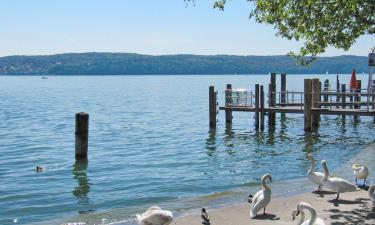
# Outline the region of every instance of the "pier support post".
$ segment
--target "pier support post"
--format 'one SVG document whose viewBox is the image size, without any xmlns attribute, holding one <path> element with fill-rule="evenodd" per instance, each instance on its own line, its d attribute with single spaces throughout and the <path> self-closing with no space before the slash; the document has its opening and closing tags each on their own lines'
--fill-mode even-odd
<svg viewBox="0 0 375 225">
<path fill-rule="evenodd" d="M 264 108 L 265 104 L 264 92 L 264 88 L 262 84 L 260 87 L 260 112 L 261 110 L 260 117 L 260 128 L 263 132 L 264 128 L 265 112 Z"/>
<path fill-rule="evenodd" d="M 320 108 L 319 99 L 320 101 L 320 90 L 319 79 L 312 79 L 312 108 Z M 320 118 L 320 114 L 317 112 L 313 110 L 312 111 L 312 128 L 317 129 L 319 126 Z"/>
<path fill-rule="evenodd" d="M 259 114 L 260 110 L 259 112 L 260 101 L 259 88 L 259 84 L 256 84 L 255 87 L 255 129 L 258 130 L 259 128 Z"/>
<path fill-rule="evenodd" d="M 286 99 L 286 75 L 287 74 L 283 73 L 281 75 L 281 98 L 280 100 L 282 105 L 280 106 L 285 107 Z"/>
<path fill-rule="evenodd" d="M 216 128 L 216 124 L 217 106 L 217 94 L 215 91 L 214 86 L 210 86 L 209 89 L 209 126 L 211 129 L 215 129 Z"/>
<path fill-rule="evenodd" d="M 226 104 L 224 105 L 229 106 L 233 104 L 232 93 L 232 86 L 231 84 L 227 84 L 225 94 L 225 100 Z M 226 119 L 226 123 L 227 123 L 231 124 L 232 122 L 233 117 L 232 116 L 232 111 L 228 109 L 225 110 Z"/>
<path fill-rule="evenodd" d="M 341 91 L 342 109 L 345 109 L 346 107 L 346 84 L 341 84 Z M 342 118 L 345 119 L 345 115 L 342 115 Z"/>
<path fill-rule="evenodd" d="M 355 92 L 356 94 L 354 99 L 355 103 L 354 108 L 356 109 L 360 109 L 361 107 L 361 80 L 357 80 L 356 83 L 357 90 L 356 88 Z M 358 120 L 360 116 L 356 115 L 354 116 L 354 120 Z"/>
<path fill-rule="evenodd" d="M 87 159 L 88 149 L 88 141 L 89 121 L 89 114 L 82 112 L 78 113 L 76 113 L 76 117 L 75 138 L 75 156 L 76 160 L 85 160 Z"/>
<path fill-rule="evenodd" d="M 276 73 L 271 73 L 271 82 L 269 85 L 269 107 L 271 108 L 276 107 Z M 269 111 L 269 122 L 268 120 L 269 126 L 270 128 L 275 126 L 276 122 L 276 113 L 274 112 Z"/>
<path fill-rule="evenodd" d="M 324 92 L 328 92 L 329 90 L 329 81 L 327 78 L 324 82 Z M 328 102 L 328 95 L 324 95 L 324 102 Z"/>
<path fill-rule="evenodd" d="M 312 125 L 311 121 L 311 117 L 312 99 L 312 80 L 310 79 L 305 79 L 304 82 L 304 130 L 307 131 L 311 131 L 312 129 L 311 125 Z"/>
<path fill-rule="evenodd" d="M 339 92 L 340 94 L 340 86 L 339 75 L 337 75 L 336 80 L 336 91 L 338 94 L 336 96 L 336 103 L 337 103 L 336 107 L 338 110 L 339 106 L 340 98 Z"/>
</svg>

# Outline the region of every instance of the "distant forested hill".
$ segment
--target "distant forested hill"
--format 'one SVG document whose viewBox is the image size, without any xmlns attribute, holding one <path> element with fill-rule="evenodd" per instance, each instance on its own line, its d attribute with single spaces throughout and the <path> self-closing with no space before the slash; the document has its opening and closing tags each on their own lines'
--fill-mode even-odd
<svg viewBox="0 0 375 225">
<path fill-rule="evenodd" d="M 350 73 L 353 67 L 360 73 L 368 71 L 367 62 L 367 57 L 363 56 L 352 56 L 320 57 L 309 67 L 305 67 L 296 65 L 295 61 L 287 56 L 244 56 L 222 55 L 209 56 L 195 55 L 171 55 L 157 56 L 123 53 L 71 53 L 67 54 L 63 54 L 43 56 L 9 56 L 0 58 L 0 74 L 3 75 L 139 75 L 200 74 L 265 74 L 270 72 L 294 74 L 310 74 L 314 73 L 318 74 L 327 73 Z"/>
</svg>

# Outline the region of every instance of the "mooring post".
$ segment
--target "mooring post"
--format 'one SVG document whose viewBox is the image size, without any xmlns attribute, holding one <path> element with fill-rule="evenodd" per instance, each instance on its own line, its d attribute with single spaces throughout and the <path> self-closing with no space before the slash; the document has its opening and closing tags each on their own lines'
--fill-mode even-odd
<svg viewBox="0 0 375 225">
<path fill-rule="evenodd" d="M 259 84 L 256 84 L 255 87 L 255 129 L 258 130 L 259 128 L 259 109 L 260 103 L 259 105 L 260 101 L 259 88 Z"/>
<path fill-rule="evenodd" d="M 88 114 L 84 112 L 79 112 L 81 113 L 76 113 L 76 117 L 75 138 L 75 156 L 76 160 L 87 159 L 88 149 L 88 141 L 89 121 L 89 114 Z"/>
<path fill-rule="evenodd" d="M 260 88 L 260 109 L 261 113 L 260 118 L 260 129 L 263 130 L 264 130 L 264 126 L 265 114 L 264 105 L 265 107 L 264 89 L 263 85 L 261 85 Z"/>
<path fill-rule="evenodd" d="M 339 106 L 340 98 L 340 93 L 339 95 L 340 91 L 340 86 L 339 75 L 337 75 L 336 80 L 336 93 L 337 91 L 336 99 L 336 103 L 337 103 L 336 107 L 338 110 Z"/>
<path fill-rule="evenodd" d="M 227 84 L 226 87 L 225 95 L 226 107 L 225 113 L 226 117 L 226 123 L 227 123 L 231 124 L 232 122 L 233 117 L 232 116 L 232 111 L 229 109 L 227 107 L 233 104 L 232 93 L 232 86 L 231 84 Z"/>
<path fill-rule="evenodd" d="M 356 83 L 356 87 L 357 87 L 355 91 L 356 95 L 355 96 L 354 102 L 355 100 L 355 109 L 360 109 L 361 107 L 361 80 L 357 80 Z M 357 120 L 359 119 L 359 116 L 358 115 L 354 115 L 354 119 Z"/>
<path fill-rule="evenodd" d="M 214 86 L 210 86 L 209 89 L 209 127 L 213 129 L 216 128 L 216 124 L 217 106 L 217 94 L 215 91 Z"/>
<path fill-rule="evenodd" d="M 287 74 L 283 73 L 281 75 L 281 106 L 284 107 L 285 107 L 286 101 L 286 75 Z"/>
<path fill-rule="evenodd" d="M 304 130 L 307 131 L 311 131 L 312 129 L 311 115 L 312 101 L 312 80 L 310 79 L 305 79 L 304 82 Z"/>
<path fill-rule="evenodd" d="M 341 91 L 342 105 L 342 109 L 345 109 L 346 107 L 346 84 L 341 84 Z M 342 118 L 345 119 L 345 115 L 342 115 Z"/>
<path fill-rule="evenodd" d="M 324 82 L 324 92 L 328 92 L 329 90 L 329 81 L 327 78 Z M 324 102 L 328 102 L 328 95 L 324 95 Z"/>
<path fill-rule="evenodd" d="M 269 102 L 270 107 L 276 107 L 276 73 L 271 73 L 271 77 L 270 90 L 269 95 L 270 93 L 270 104 Z M 270 127 L 274 127 L 276 123 L 276 113 L 270 111 L 269 114 L 269 123 Z"/>
<path fill-rule="evenodd" d="M 320 90 L 319 79 L 312 79 L 312 108 L 316 109 L 321 107 L 320 106 L 319 102 L 320 100 Z M 316 128 L 315 129 L 319 127 L 320 118 L 320 114 L 317 112 L 313 110 L 312 111 L 312 128 Z"/>
</svg>

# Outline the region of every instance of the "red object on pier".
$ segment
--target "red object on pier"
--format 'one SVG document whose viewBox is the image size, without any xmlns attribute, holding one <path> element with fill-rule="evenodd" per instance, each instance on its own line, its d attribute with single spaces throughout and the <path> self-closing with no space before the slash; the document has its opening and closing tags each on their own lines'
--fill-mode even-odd
<svg viewBox="0 0 375 225">
<path fill-rule="evenodd" d="M 357 82 L 355 69 L 353 69 L 352 72 L 352 74 L 350 82 L 350 90 L 356 90 L 357 88 Z"/>
</svg>

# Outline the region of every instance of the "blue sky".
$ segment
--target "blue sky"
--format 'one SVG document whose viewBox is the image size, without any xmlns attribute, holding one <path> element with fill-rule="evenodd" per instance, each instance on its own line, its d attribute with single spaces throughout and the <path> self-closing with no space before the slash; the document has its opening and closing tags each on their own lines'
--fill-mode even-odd
<svg viewBox="0 0 375 225">
<path fill-rule="evenodd" d="M 31 55 L 73 52 L 127 52 L 158 55 L 165 54 L 223 54 L 246 55 L 274 55 L 285 54 L 292 50 L 297 50 L 301 44 L 293 41 L 289 41 L 275 36 L 276 31 L 269 25 L 257 24 L 248 18 L 251 5 L 245 0 L 231 1 L 224 12 L 212 9 L 212 0 L 197 0 L 195 6 L 186 4 L 181 0 L 27 0 L 1 0 L 0 5 L 0 28 L 0 56 L 13 55 Z M 367 55 L 374 43 L 374 36 L 364 36 L 357 40 L 356 44 L 347 52 L 330 47 L 324 55 L 328 56 L 348 54 L 359 55 Z"/>
</svg>

